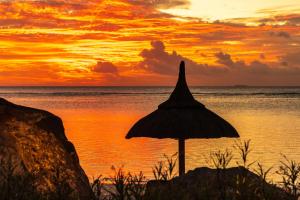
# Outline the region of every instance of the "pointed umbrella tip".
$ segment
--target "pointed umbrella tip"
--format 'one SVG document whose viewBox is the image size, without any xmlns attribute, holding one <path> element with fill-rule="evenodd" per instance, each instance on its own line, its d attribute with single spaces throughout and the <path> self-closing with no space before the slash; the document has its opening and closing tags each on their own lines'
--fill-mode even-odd
<svg viewBox="0 0 300 200">
<path fill-rule="evenodd" d="M 179 72 L 179 76 L 185 76 L 185 62 L 183 61 L 181 61 L 180 66 Z"/>
<path fill-rule="evenodd" d="M 180 63 L 180 71 L 183 67 L 184 70 L 185 66 L 185 62 L 183 61 L 182 61 Z"/>
</svg>

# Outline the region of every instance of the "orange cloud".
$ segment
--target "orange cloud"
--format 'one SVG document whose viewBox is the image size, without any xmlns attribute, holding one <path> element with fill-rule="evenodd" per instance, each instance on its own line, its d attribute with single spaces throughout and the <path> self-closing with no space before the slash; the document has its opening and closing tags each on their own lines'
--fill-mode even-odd
<svg viewBox="0 0 300 200">
<path fill-rule="evenodd" d="M 189 18 L 163 13 L 160 8 L 185 7 L 189 6 L 189 1 L 185 0 L 167 1 L 163 0 L 151 1 L 127 0 L 93 0 L 89 1 L 75 0 L 36 0 L 32 1 L 10 0 L 0 1 L 0 85 L 59 85 L 70 85 L 74 84 L 93 85 L 133 85 L 166 84 L 175 77 L 179 60 L 186 60 L 193 77 L 193 84 L 236 84 L 240 83 L 277 85 L 300 84 L 300 79 L 296 80 L 300 63 L 296 55 L 300 50 L 300 35 L 299 24 L 300 14 L 274 13 L 268 18 L 259 18 L 236 19 L 224 22 L 220 21 L 208 22 L 195 18 Z M 262 74 L 258 83 L 252 72 L 257 70 Z M 118 77 L 110 75 L 114 73 L 96 73 L 100 70 L 118 72 Z M 219 52 L 224 52 L 223 59 L 230 54 L 230 59 L 221 60 L 222 56 Z M 251 20 L 260 26 L 251 26 L 247 24 Z M 98 60 L 107 62 L 99 64 Z M 152 41 L 164 41 L 160 42 L 149 43 Z M 235 78 L 236 73 L 241 77 Z"/>
</svg>

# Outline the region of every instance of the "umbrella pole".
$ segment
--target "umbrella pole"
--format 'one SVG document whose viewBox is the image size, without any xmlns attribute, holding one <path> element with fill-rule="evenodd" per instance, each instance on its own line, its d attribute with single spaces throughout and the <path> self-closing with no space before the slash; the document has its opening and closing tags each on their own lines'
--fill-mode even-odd
<svg viewBox="0 0 300 200">
<path fill-rule="evenodd" d="M 185 139 L 182 139 L 182 138 L 178 140 L 179 148 L 179 155 L 178 153 L 179 161 L 179 176 L 181 176 L 185 174 Z"/>
</svg>

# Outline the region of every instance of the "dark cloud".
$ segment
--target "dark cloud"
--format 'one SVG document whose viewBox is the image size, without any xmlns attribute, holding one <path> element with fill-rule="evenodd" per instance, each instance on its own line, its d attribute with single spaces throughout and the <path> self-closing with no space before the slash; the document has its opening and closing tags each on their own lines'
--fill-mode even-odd
<svg viewBox="0 0 300 200">
<path fill-rule="evenodd" d="M 139 55 L 141 56 L 143 60 L 137 63 L 130 65 L 137 70 L 143 70 L 151 73 L 141 73 L 140 77 L 134 76 L 129 76 L 124 73 L 119 74 L 118 69 L 115 65 L 109 62 L 99 62 L 93 69 L 94 72 L 105 73 L 104 79 L 116 85 L 121 85 L 123 82 L 135 84 L 137 80 L 143 79 L 149 84 L 160 85 L 163 83 L 168 84 L 176 79 L 178 72 L 178 66 L 181 60 L 185 60 L 187 73 L 189 78 L 189 82 L 193 85 L 205 84 L 210 85 L 233 85 L 237 84 L 254 85 L 295 85 L 299 84 L 300 70 L 299 63 L 300 65 L 299 52 L 288 54 L 279 59 L 278 62 L 271 62 L 267 63 L 256 60 L 247 63 L 245 60 L 233 59 L 231 55 L 223 52 L 219 52 L 214 55 L 216 59 L 215 64 L 204 64 L 196 62 L 179 54 L 175 50 L 171 53 L 167 52 L 164 43 L 161 41 L 151 41 L 151 48 L 142 50 Z M 157 79 L 157 74 L 161 78 Z"/>
<path fill-rule="evenodd" d="M 285 23 L 287 25 L 295 26 L 300 25 L 300 15 L 298 14 L 291 14 L 289 15 L 279 15 L 268 18 L 264 18 L 259 20 L 259 22 L 264 23 L 262 24 L 275 23 L 280 23 L 278 22 Z"/>
<path fill-rule="evenodd" d="M 69 27 L 78 28 L 86 23 L 83 22 L 83 21 L 67 19 L 60 19 L 53 16 L 49 14 L 33 14 L 23 13 L 24 18 L 16 19 L 0 19 L 0 28 L 22 28 L 26 27 L 31 28 L 31 27 L 50 28 L 56 27 L 59 28 L 65 28 Z"/>
<path fill-rule="evenodd" d="M 190 59 L 180 55 L 175 51 L 168 53 L 163 42 L 159 41 L 151 41 L 151 49 L 145 49 L 139 54 L 144 60 L 137 64 L 138 69 L 139 68 L 153 73 L 175 77 L 177 76 L 178 70 L 178 65 L 182 59 L 186 62 L 187 73 L 196 84 L 201 76 L 200 80 L 204 80 L 209 83 L 216 84 L 232 84 L 269 85 L 275 84 L 279 85 L 292 84 L 296 84 L 299 76 L 300 76 L 300 64 L 299 53 L 289 54 L 281 58 L 281 61 L 270 63 L 266 63 L 256 60 L 249 62 L 233 59 L 231 55 L 223 52 L 219 52 L 215 54 L 216 62 L 215 64 L 206 64 L 198 63 Z M 293 63 L 292 67 L 289 63 L 289 66 L 282 64 L 285 62 Z"/>
<path fill-rule="evenodd" d="M 190 1 L 188 0 L 128 0 L 129 3 L 136 5 L 140 5 L 148 7 L 160 8 L 165 9 L 177 7 L 188 7 L 190 5 Z"/>
<path fill-rule="evenodd" d="M 213 31 L 215 32 L 210 32 L 204 33 L 200 35 L 200 39 L 204 41 L 210 41 L 214 42 L 219 41 L 229 40 L 234 41 L 232 40 L 237 40 L 237 41 L 242 39 L 244 37 L 240 34 L 235 34 L 231 31 L 226 31 L 228 32 L 222 31 Z"/>
<path fill-rule="evenodd" d="M 69 0 L 33 0 L 34 4 L 39 7 L 45 7 L 49 6 L 52 7 L 65 9 L 80 10 L 87 9 L 91 2 L 79 0 L 67 1 Z"/>
<path fill-rule="evenodd" d="M 184 57 L 180 55 L 175 51 L 169 53 L 166 51 L 164 43 L 160 41 L 151 41 L 151 49 L 145 49 L 139 54 L 144 60 L 137 64 L 137 68 L 143 69 L 150 72 L 165 75 L 176 75 L 178 71 L 177 67 L 181 60 L 185 60 L 187 67 L 187 73 L 193 76 L 202 75 L 218 75 L 223 74 L 234 75 L 243 77 L 244 76 L 277 75 L 282 73 L 287 74 L 291 74 L 296 73 L 300 74 L 300 69 L 294 63 L 300 64 L 300 58 L 298 53 L 289 54 L 281 58 L 281 62 L 273 63 L 270 64 L 264 63 L 258 60 L 255 60 L 248 63 L 243 60 L 233 60 L 230 54 L 219 52 L 215 54 L 216 64 L 212 65 L 198 63 L 188 58 Z M 289 66 L 289 68 L 285 67 L 287 64 L 283 66 L 283 63 L 293 63 L 293 67 Z"/>
<path fill-rule="evenodd" d="M 281 31 L 277 32 L 272 31 L 270 32 L 269 33 L 270 36 L 280 37 L 288 39 L 291 38 L 290 34 L 289 33 L 285 31 Z"/>
<path fill-rule="evenodd" d="M 222 52 L 220 52 L 215 54 L 218 63 L 223 65 L 229 68 L 231 71 L 234 70 L 242 71 L 250 73 L 257 73 L 264 74 L 268 73 L 269 69 L 269 66 L 261 62 L 256 60 L 251 62 L 250 64 L 246 64 L 244 60 L 233 61 L 230 55 Z"/>
<path fill-rule="evenodd" d="M 222 25 L 234 27 L 245 27 L 248 26 L 244 23 L 238 22 L 233 20 L 231 21 L 224 21 L 220 20 L 217 20 L 213 21 L 213 24 L 217 24 Z M 234 19 L 238 19 L 240 18 L 236 18 Z M 241 18 L 239 19 L 244 19 L 242 18 Z"/>
<path fill-rule="evenodd" d="M 89 30 L 105 31 L 109 31 L 114 32 L 122 29 L 123 27 L 120 25 L 115 24 L 106 22 L 100 22 L 97 24 L 95 23 L 91 25 L 86 28 L 83 28 Z"/>
<path fill-rule="evenodd" d="M 110 62 L 106 62 L 98 61 L 96 65 L 92 69 L 92 71 L 99 73 L 113 74 L 117 75 L 118 73 L 118 69 L 114 64 Z"/>
<path fill-rule="evenodd" d="M 296 16 L 289 18 L 288 21 L 290 25 L 300 25 L 300 16 Z"/>
<path fill-rule="evenodd" d="M 232 60 L 230 55 L 222 52 L 219 52 L 215 54 L 216 58 L 218 59 L 217 62 L 221 64 L 232 68 L 233 66 L 234 68 L 235 64 Z"/>
<path fill-rule="evenodd" d="M 278 76 L 279 75 L 286 75 L 299 76 L 300 74 L 300 57 L 299 59 L 300 52 L 288 54 L 282 57 L 278 62 L 266 64 L 257 60 L 252 61 L 248 65 L 245 61 L 241 60 L 234 61 L 229 54 L 223 53 L 224 52 L 220 52 L 215 54 L 218 63 L 228 67 L 228 72 L 230 73 L 234 73 L 239 74 L 242 76 L 250 75 L 252 74 L 256 76 L 265 75 L 270 75 L 270 76 L 274 75 Z"/>
<path fill-rule="evenodd" d="M 287 65 L 291 66 L 300 67 L 300 48 L 299 50 L 291 53 L 289 53 L 281 57 L 280 60 L 283 64 L 284 62 L 287 67 Z"/>
<path fill-rule="evenodd" d="M 192 60 L 187 58 L 180 55 L 175 51 L 171 53 L 166 52 L 164 43 L 160 41 L 151 41 L 151 49 L 144 49 L 139 55 L 144 59 L 137 66 L 138 68 L 146 70 L 155 73 L 167 75 L 174 75 L 178 73 L 178 63 L 183 60 L 190 67 L 187 69 L 187 73 L 194 74 L 214 74 L 224 72 L 225 68 L 213 66 L 209 66 L 206 64 L 199 64 Z"/>
<path fill-rule="evenodd" d="M 299 65 L 300 61 L 297 66 L 287 66 L 283 62 L 277 61 L 279 62 L 266 63 L 255 60 L 249 63 L 248 63 L 243 60 L 233 60 L 231 55 L 222 52 L 218 52 L 220 53 L 215 54 L 218 63 L 228 68 L 227 73 L 222 76 L 218 76 L 216 79 L 221 81 L 217 84 L 235 84 L 258 85 L 299 85 L 300 70 Z"/>
</svg>

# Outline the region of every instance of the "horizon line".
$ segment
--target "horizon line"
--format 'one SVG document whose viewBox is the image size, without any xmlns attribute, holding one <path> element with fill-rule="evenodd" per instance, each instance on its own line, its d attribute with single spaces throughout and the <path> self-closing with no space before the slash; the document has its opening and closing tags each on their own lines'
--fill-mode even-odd
<svg viewBox="0 0 300 200">
<path fill-rule="evenodd" d="M 175 86 L 169 85 L 0 85 L 0 88 L 11 87 L 173 87 Z M 236 85 L 189 85 L 189 87 L 234 87 L 238 88 L 249 87 L 300 87 L 300 85 L 250 85 L 238 84 Z"/>
</svg>

